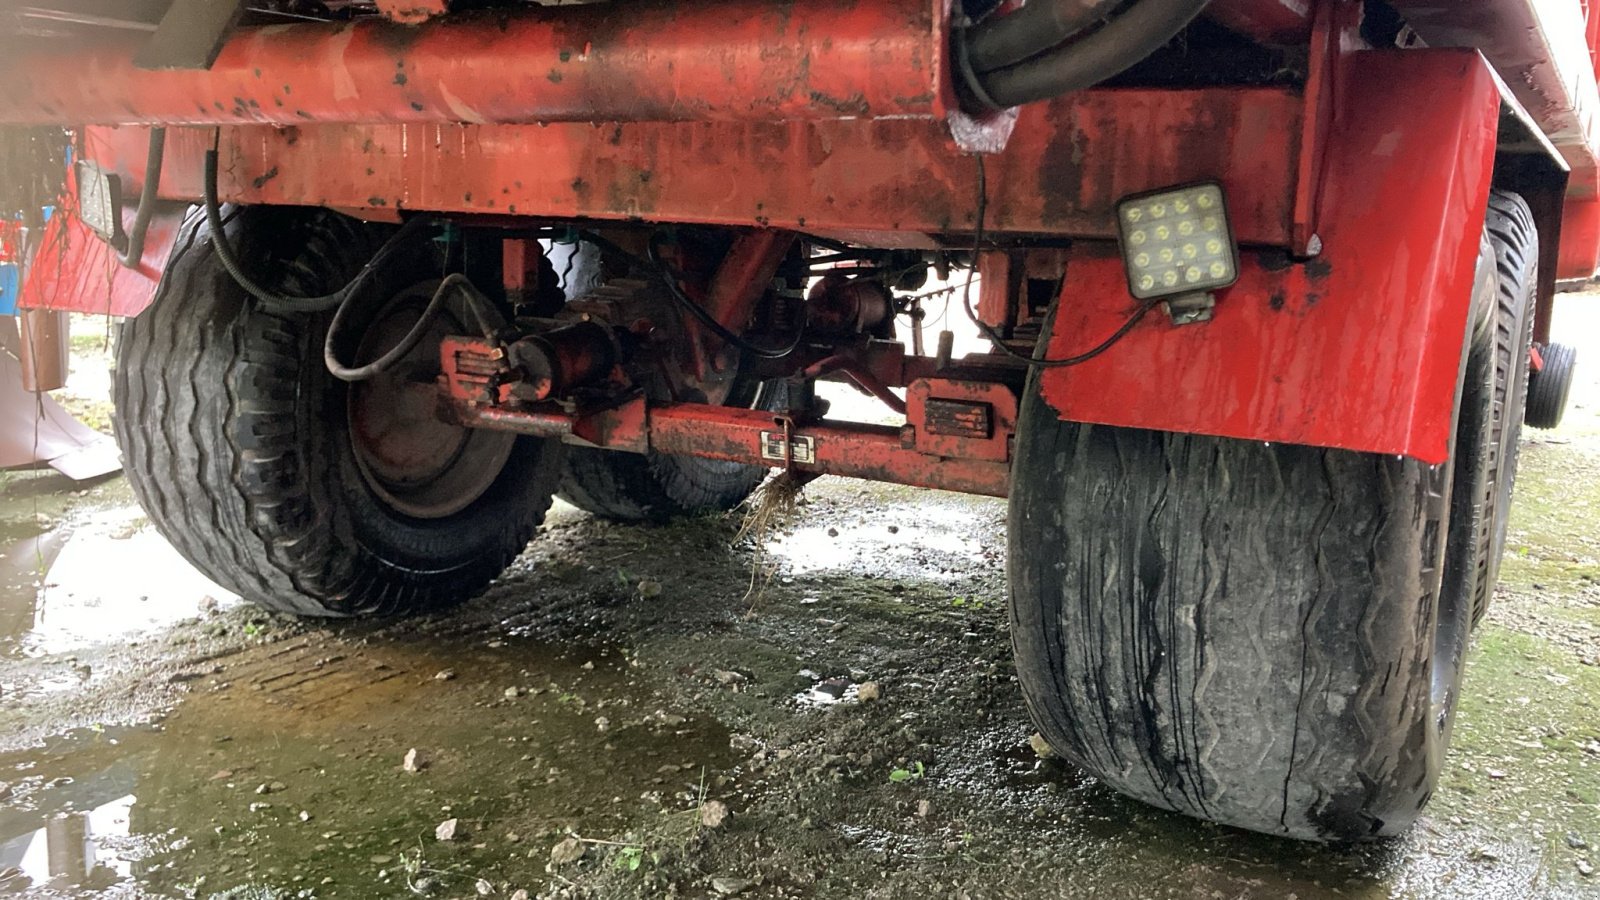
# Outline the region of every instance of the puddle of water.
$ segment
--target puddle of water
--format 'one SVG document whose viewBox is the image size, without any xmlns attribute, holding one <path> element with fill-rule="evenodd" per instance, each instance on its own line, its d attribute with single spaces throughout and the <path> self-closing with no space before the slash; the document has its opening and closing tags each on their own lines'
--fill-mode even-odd
<svg viewBox="0 0 1600 900">
<path fill-rule="evenodd" d="M 862 702 L 860 695 L 862 685 L 845 678 L 831 678 L 818 681 L 808 688 L 794 695 L 794 701 L 803 708 L 821 708 L 844 705 L 854 705 Z M 816 675 L 808 670 L 804 674 Z"/>
<path fill-rule="evenodd" d="M 979 536 L 982 522 L 978 515 L 962 510 L 930 506 L 917 510 L 917 517 L 926 523 L 918 525 L 905 524 L 887 525 L 880 516 L 864 524 L 821 524 L 801 526 L 768 542 L 768 551 L 784 561 L 786 570 L 796 575 L 835 571 L 881 574 L 913 571 L 920 577 L 939 578 L 941 569 L 955 569 L 984 559 L 986 546 Z M 951 566 L 939 567 L 928 565 L 941 557 L 951 562 Z"/>
<path fill-rule="evenodd" d="M 735 760 L 726 728 L 710 718 L 678 715 L 641 684 L 619 651 L 556 648 L 517 638 L 485 642 L 418 631 L 365 642 L 312 634 L 228 658 L 161 724 L 115 731 L 75 733 L 42 750 L 1 756 L 0 834 L 0 894 L 49 886 L 122 884 L 143 893 L 208 896 L 242 886 L 292 896 L 310 888 L 318 898 L 402 896 L 425 875 L 441 896 L 473 896 L 477 879 L 533 889 L 546 882 L 550 848 L 568 828 L 612 840 L 636 828 L 688 821 L 704 789 L 725 798 Z M 458 820 L 456 839 L 439 841 L 434 829 L 448 819 Z M 402 760 L 414 748 L 422 770 L 407 773 Z"/>
<path fill-rule="evenodd" d="M 69 652 L 82 647 L 118 641 L 157 631 L 200 613 L 207 606 L 237 602 L 237 598 L 199 573 L 148 524 L 136 506 L 97 511 L 55 531 L 23 539 L 12 545 L 0 559 L 0 655 L 39 655 Z"/>
</svg>

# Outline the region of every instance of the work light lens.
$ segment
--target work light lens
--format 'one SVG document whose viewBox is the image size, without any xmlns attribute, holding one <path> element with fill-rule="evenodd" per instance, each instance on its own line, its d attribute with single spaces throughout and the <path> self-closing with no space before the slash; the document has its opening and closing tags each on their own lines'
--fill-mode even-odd
<svg viewBox="0 0 1600 900">
<path fill-rule="evenodd" d="M 1203 184 L 1129 198 L 1118 204 L 1118 228 L 1130 289 L 1135 297 L 1141 300 L 1216 289 L 1232 284 L 1238 277 L 1237 247 L 1227 217 L 1221 187 L 1216 184 Z"/>
</svg>

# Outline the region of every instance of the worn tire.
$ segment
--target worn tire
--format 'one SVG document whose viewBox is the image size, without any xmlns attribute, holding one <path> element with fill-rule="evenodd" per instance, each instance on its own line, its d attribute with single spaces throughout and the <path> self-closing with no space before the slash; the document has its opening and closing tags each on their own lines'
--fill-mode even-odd
<svg viewBox="0 0 1600 900">
<path fill-rule="evenodd" d="M 1564 413 L 1573 381 L 1576 359 L 1576 349 L 1568 345 L 1552 343 L 1542 349 L 1544 364 L 1542 370 L 1531 376 L 1526 409 L 1526 424 L 1533 428 L 1550 429 L 1558 427 Z"/>
<path fill-rule="evenodd" d="M 574 447 L 569 449 L 558 493 L 562 499 L 587 512 L 612 520 L 661 522 L 685 516 L 730 510 L 742 503 L 768 473 L 763 468 L 724 461 L 662 454 L 652 451 L 642 455 Z"/>
<path fill-rule="evenodd" d="M 1010 525 L 1011 622 L 1018 676 L 1035 722 L 1052 748 L 1124 794 L 1164 808 L 1255 831 L 1311 840 L 1359 840 L 1400 833 L 1414 821 L 1436 785 L 1450 733 L 1470 619 L 1496 529 L 1505 424 L 1504 332 L 1497 269 L 1508 258 L 1493 241 L 1498 219 L 1490 215 L 1477 307 L 1463 368 L 1458 429 L 1454 466 L 1430 466 L 1393 456 L 1060 422 L 1030 380 L 1018 435 Z M 1451 516 L 1452 485 L 1465 479 L 1469 509 Z"/>
<path fill-rule="evenodd" d="M 440 607 L 480 592 L 525 547 L 547 509 L 559 468 L 559 444 L 519 437 L 489 488 L 463 509 L 442 517 L 417 518 L 398 512 L 374 491 L 356 459 L 347 402 L 350 388 L 328 374 L 321 358 L 328 316 L 279 315 L 249 299 L 217 261 L 203 216 L 186 222 L 152 307 L 126 324 L 117 353 L 115 429 L 131 485 L 152 521 L 185 557 L 210 578 L 260 606 L 300 615 L 333 616 L 409 613 Z M 261 207 L 235 211 L 225 228 L 247 269 L 268 275 L 271 288 L 302 295 L 323 293 L 351 279 L 390 231 L 328 212 Z M 440 274 L 439 257 L 425 240 L 375 276 L 371 293 L 380 295 Z"/>
<path fill-rule="evenodd" d="M 1463 398 L 1464 411 L 1458 423 L 1458 450 L 1451 519 L 1452 562 L 1461 560 L 1474 568 L 1469 582 L 1461 582 L 1472 593 L 1471 625 L 1475 627 L 1486 614 L 1495 587 L 1506 537 L 1529 386 L 1529 367 L 1537 292 L 1538 237 L 1531 211 L 1520 195 L 1495 190 L 1490 197 L 1484 236 L 1484 252 L 1491 264 L 1487 285 L 1482 277 L 1478 285 L 1493 295 L 1479 310 L 1479 330 L 1473 342 L 1470 370 L 1492 380 L 1481 460 L 1472 457 L 1479 443 L 1471 432 L 1478 420 L 1467 414 L 1475 400 L 1470 395 Z M 1474 546 L 1455 551 L 1457 535 L 1473 534 Z M 1468 392 L 1485 389 L 1468 381 Z"/>
</svg>

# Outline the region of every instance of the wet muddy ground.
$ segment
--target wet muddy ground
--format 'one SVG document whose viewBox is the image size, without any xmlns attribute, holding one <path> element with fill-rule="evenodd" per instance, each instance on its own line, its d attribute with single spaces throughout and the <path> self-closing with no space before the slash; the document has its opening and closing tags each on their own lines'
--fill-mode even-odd
<svg viewBox="0 0 1600 900">
<path fill-rule="evenodd" d="M 1211 826 L 1128 802 L 1065 764 L 1037 756 L 1009 658 L 1004 609 L 1004 502 L 831 479 L 814 484 L 788 530 L 758 544 L 734 542 L 739 522 L 712 518 L 659 527 L 616 526 L 559 505 L 525 556 L 483 597 L 448 615 L 401 623 L 311 624 L 265 614 L 238 602 L 187 567 L 150 528 L 119 478 L 85 488 L 50 474 L 5 475 L 0 522 L 0 895 L 223 898 L 528 897 L 1580 897 L 1600 894 L 1600 724 L 1600 296 L 1564 300 L 1557 331 L 1589 340 L 1575 408 L 1560 431 L 1528 435 L 1502 590 L 1476 642 L 1448 774 L 1424 821 L 1402 840 L 1358 847 L 1307 846 Z"/>
</svg>

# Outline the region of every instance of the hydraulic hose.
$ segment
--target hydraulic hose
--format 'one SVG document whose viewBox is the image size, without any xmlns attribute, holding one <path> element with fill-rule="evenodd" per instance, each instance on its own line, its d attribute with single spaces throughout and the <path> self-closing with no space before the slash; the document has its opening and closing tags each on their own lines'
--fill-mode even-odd
<svg viewBox="0 0 1600 900">
<path fill-rule="evenodd" d="M 379 268 L 395 251 L 404 246 L 417 231 L 430 224 L 428 219 L 421 217 L 409 219 L 382 245 L 372 258 L 350 282 L 335 292 L 315 297 L 299 297 L 280 294 L 264 288 L 246 274 L 226 236 L 218 199 L 217 181 L 218 171 L 218 151 L 213 148 L 206 151 L 204 159 L 204 209 L 212 240 L 212 247 L 223 268 L 240 287 L 271 311 L 288 314 L 307 314 L 323 312 L 336 308 L 361 290 Z"/>
<path fill-rule="evenodd" d="M 118 247 L 118 261 L 123 267 L 134 268 L 138 266 L 143 254 L 149 224 L 158 202 L 157 198 L 163 164 L 166 132 L 164 127 L 154 127 L 150 131 L 144 179 L 132 229 L 127 235 L 123 246 Z"/>
<path fill-rule="evenodd" d="M 324 343 L 324 363 L 330 375 L 347 382 L 359 382 L 387 373 L 415 349 L 438 317 L 443 314 L 446 302 L 453 293 L 461 293 L 485 338 L 493 341 L 496 335 L 494 325 L 483 309 L 490 305 L 463 274 L 453 273 L 445 277 L 438 285 L 423 312 L 401 340 L 375 360 L 364 365 L 349 368 L 340 361 L 336 346 L 347 326 L 345 319 L 353 304 L 348 300 L 340 305 L 328 328 Z"/>
<path fill-rule="evenodd" d="M 966 29 L 963 35 L 966 57 L 971 70 L 980 74 L 1018 63 L 1051 49 L 1105 17 L 1121 0 L 1031 0 L 1023 7 L 1008 14 L 990 17 Z"/>
<path fill-rule="evenodd" d="M 963 105 L 976 110 L 996 110 L 1047 99 L 1095 85 L 1126 70 L 1161 48 L 1201 13 L 1209 0 L 1142 0 L 1094 32 L 1015 65 L 988 72 L 974 72 L 963 65 L 961 88 Z M 966 51 L 958 48 L 958 59 Z"/>
</svg>

